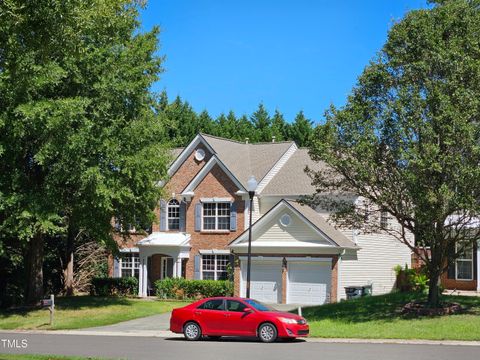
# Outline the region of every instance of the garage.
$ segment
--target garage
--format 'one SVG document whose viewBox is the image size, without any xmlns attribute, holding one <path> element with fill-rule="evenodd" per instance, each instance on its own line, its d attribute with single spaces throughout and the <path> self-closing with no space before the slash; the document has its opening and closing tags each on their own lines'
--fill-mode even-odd
<svg viewBox="0 0 480 360">
<path fill-rule="evenodd" d="M 251 266 L 251 282 L 250 286 L 251 298 L 267 303 L 281 303 L 281 293 L 282 276 L 281 261 L 252 261 Z M 247 264 L 246 261 L 242 263 L 242 273 L 244 294 L 245 294 L 246 284 L 246 270 Z"/>
<path fill-rule="evenodd" d="M 331 260 L 326 261 L 306 262 L 298 262 L 292 261 L 288 262 L 287 302 L 290 304 L 322 304 L 329 302 L 331 283 Z"/>
</svg>

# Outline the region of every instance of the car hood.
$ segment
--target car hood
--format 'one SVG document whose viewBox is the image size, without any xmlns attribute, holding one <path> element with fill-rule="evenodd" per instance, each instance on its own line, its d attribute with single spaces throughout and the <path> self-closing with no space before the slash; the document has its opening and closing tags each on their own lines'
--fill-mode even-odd
<svg viewBox="0 0 480 360">
<path fill-rule="evenodd" d="M 267 313 L 272 316 L 279 317 L 290 318 L 292 319 L 299 320 L 303 319 L 303 317 L 296 314 L 288 313 L 290 312 L 278 311 L 269 311 L 264 313 Z"/>
</svg>

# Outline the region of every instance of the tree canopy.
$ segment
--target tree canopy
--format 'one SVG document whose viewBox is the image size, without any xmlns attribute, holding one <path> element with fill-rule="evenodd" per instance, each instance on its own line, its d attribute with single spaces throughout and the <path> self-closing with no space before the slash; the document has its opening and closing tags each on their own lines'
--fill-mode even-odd
<svg viewBox="0 0 480 360">
<path fill-rule="evenodd" d="M 378 55 L 364 70 L 344 107 L 339 109 L 333 107 L 328 111 L 326 124 L 317 130 L 317 136 L 311 148 L 313 159 L 325 161 L 332 170 L 326 173 L 312 173 L 318 191 L 354 192 L 363 198 L 369 207 L 360 207 L 339 199 L 330 204 L 336 208 L 336 220 L 368 230 L 369 213 L 385 211 L 397 221 L 399 225 L 388 230 L 409 246 L 424 260 L 429 278 L 429 301 L 432 306 L 438 305 L 438 281 L 448 262 L 458 256 L 480 236 L 477 219 L 480 213 L 480 114 L 480 1 L 440 1 L 430 9 L 411 11 L 390 30 L 387 41 Z M 415 243 L 410 242 L 408 234 L 414 234 Z"/>
<path fill-rule="evenodd" d="M 155 184 L 165 176 L 168 159 L 164 146 L 167 137 L 163 114 L 153 111 L 155 103 L 149 87 L 160 78 L 162 58 L 157 55 L 159 28 L 146 32 L 140 32 L 139 11 L 142 2 L 130 0 L 72 0 L 64 2 L 7 0 L 0 2 L 0 256 L 10 256 L 2 252 L 2 244 L 13 237 L 24 247 L 27 284 L 26 296 L 29 302 L 36 302 L 42 294 L 42 271 L 44 240 L 47 235 L 65 237 L 67 233 L 87 229 L 101 242 L 111 239 L 111 220 L 114 215 L 124 223 L 151 222 L 160 190 Z"/>
</svg>

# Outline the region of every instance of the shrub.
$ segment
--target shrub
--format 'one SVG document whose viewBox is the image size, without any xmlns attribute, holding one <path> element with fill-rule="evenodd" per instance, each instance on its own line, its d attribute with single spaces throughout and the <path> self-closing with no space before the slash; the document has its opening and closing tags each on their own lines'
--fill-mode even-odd
<svg viewBox="0 0 480 360">
<path fill-rule="evenodd" d="M 160 298 L 165 299 L 194 299 L 217 296 L 233 296 L 233 282 L 226 280 L 188 280 L 181 278 L 167 278 L 163 280 L 159 280 L 155 282 L 156 295 Z"/>
<path fill-rule="evenodd" d="M 415 291 L 422 292 L 428 292 L 428 278 L 422 269 L 416 270 L 417 269 L 408 268 L 407 264 L 403 269 L 400 265 L 393 267 L 397 277 L 396 285 L 399 290 L 403 292 Z"/>
<path fill-rule="evenodd" d="M 91 287 L 90 294 L 97 296 L 123 296 L 136 295 L 138 292 L 138 282 L 137 278 L 133 277 L 116 278 L 104 277 L 98 277 L 92 279 L 91 283 Z"/>
</svg>

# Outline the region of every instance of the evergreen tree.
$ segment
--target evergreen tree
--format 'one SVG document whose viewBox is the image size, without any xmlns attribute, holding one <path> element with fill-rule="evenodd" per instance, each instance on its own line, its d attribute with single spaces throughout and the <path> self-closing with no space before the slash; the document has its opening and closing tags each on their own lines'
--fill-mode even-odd
<svg viewBox="0 0 480 360">
<path fill-rule="evenodd" d="M 288 127 L 282 113 L 280 113 L 277 108 L 272 118 L 271 126 L 271 130 L 272 136 L 275 136 L 275 141 L 280 141 L 284 140 L 288 138 L 288 132 L 287 134 Z"/>
<path fill-rule="evenodd" d="M 254 136 L 253 140 L 257 142 L 271 142 L 272 138 L 271 119 L 267 111 L 262 103 L 260 103 L 257 110 L 254 112 L 250 118 L 255 130 L 253 136 Z"/>
<path fill-rule="evenodd" d="M 289 139 L 295 141 L 299 147 L 305 147 L 310 145 L 313 136 L 313 132 L 312 121 L 305 117 L 303 111 L 300 111 L 296 116 L 293 122 L 289 128 Z"/>
</svg>

